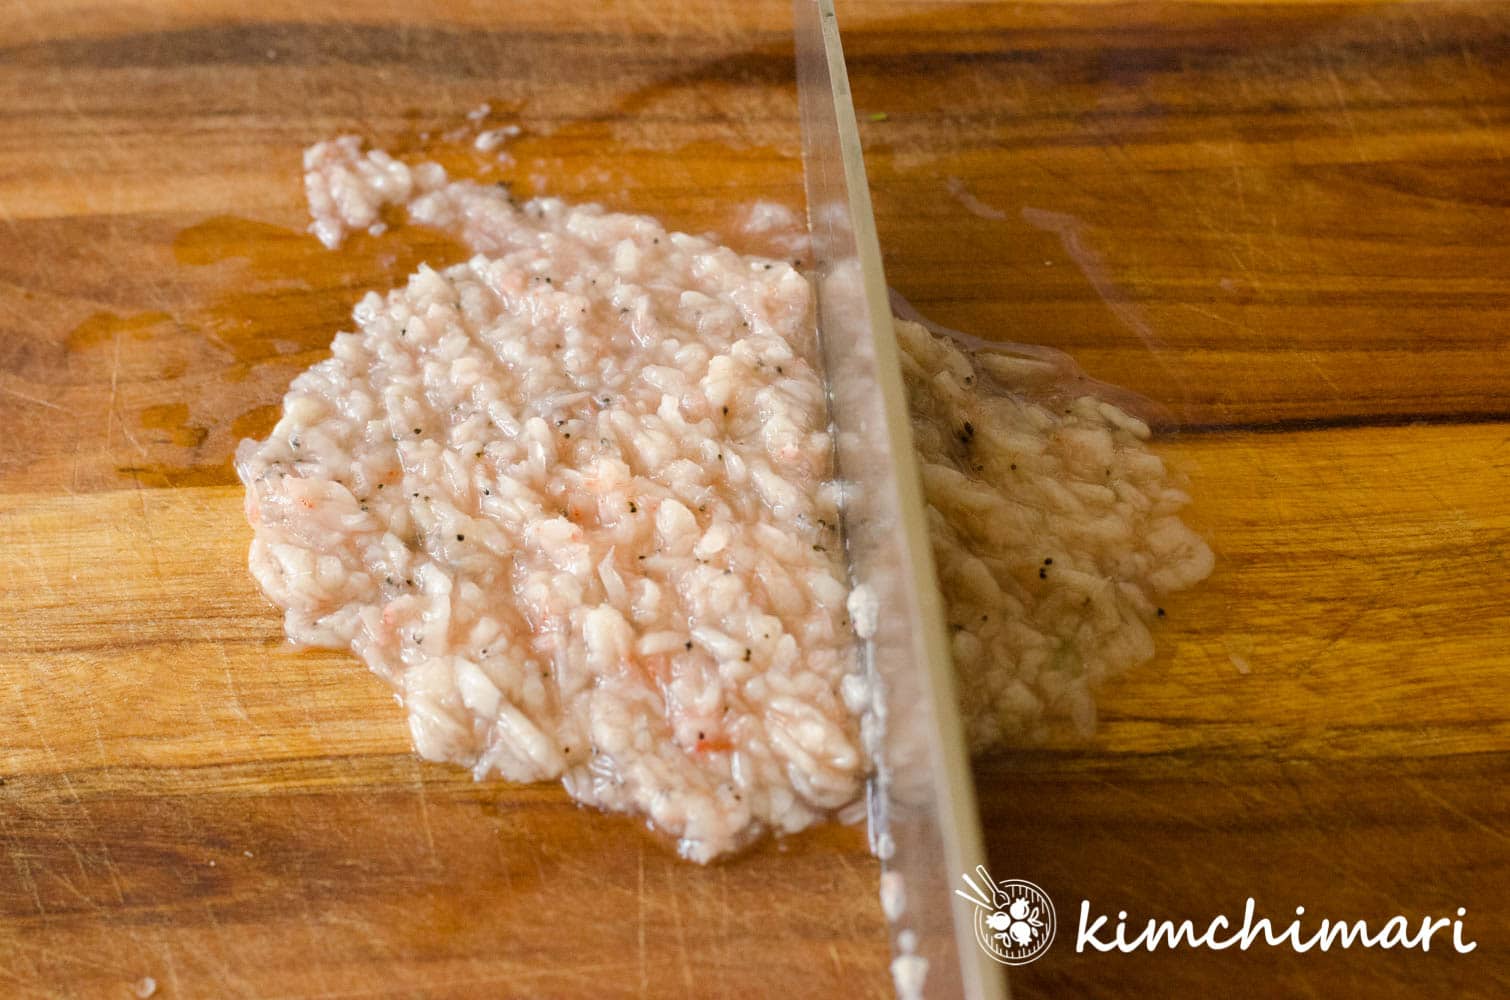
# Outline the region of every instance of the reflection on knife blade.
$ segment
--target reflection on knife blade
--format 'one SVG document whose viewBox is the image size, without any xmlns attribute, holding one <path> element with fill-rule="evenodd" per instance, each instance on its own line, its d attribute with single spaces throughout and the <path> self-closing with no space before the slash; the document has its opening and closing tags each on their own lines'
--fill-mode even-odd
<svg viewBox="0 0 1510 1000">
<path fill-rule="evenodd" d="M 919 472 L 913 458 L 907 406 L 846 74 L 831 1 L 796 0 L 794 7 L 805 166 L 821 335 L 834 426 L 837 469 L 844 484 L 846 542 L 859 621 L 875 625 L 863 646 L 875 704 L 869 727 L 878 769 L 871 788 L 872 841 L 886 871 L 894 915 L 894 972 L 899 992 L 940 996 L 1003 997 L 1002 979 L 975 944 L 972 908 L 951 894 L 956 874 L 983 861 L 978 823 L 955 699 L 940 599 L 929 544 Z"/>
<path fill-rule="evenodd" d="M 1037 957 L 1053 940 L 1052 902 L 1036 885 L 992 879 L 983 867 L 956 706 L 963 704 L 965 739 L 974 750 L 1044 736 L 1053 717 L 1066 717 L 1084 734 L 1095 728 L 1094 687 L 1153 655 L 1153 625 L 1166 614 L 1157 597 L 1197 582 L 1212 570 L 1212 551 L 1178 517 L 1187 500 L 1146 445 L 1150 427 L 1128 410 L 1158 414 L 1157 406 L 1084 376 L 1067 356 L 1047 349 L 985 342 L 928 325 L 896 296 L 892 304 L 916 321 L 891 322 L 859 144 L 830 2 L 797 2 L 798 73 L 819 306 L 852 579 L 851 615 L 862 638 L 874 704 L 864 730 L 876 764 L 871 801 L 873 847 L 883 860 L 882 907 L 895 926 L 893 974 L 900 995 L 989 995 L 1005 988 L 981 954 L 1008 965 Z M 937 584 L 944 590 L 949 640 L 945 647 Z M 969 889 L 942 900 L 956 874 Z"/>
</svg>

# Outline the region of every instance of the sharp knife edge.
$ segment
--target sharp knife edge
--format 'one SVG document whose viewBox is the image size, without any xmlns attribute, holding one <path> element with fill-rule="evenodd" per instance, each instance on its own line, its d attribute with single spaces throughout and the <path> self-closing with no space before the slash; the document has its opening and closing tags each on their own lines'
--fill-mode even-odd
<svg viewBox="0 0 1510 1000">
<path fill-rule="evenodd" d="M 984 861 L 978 815 L 959 715 L 907 404 L 857 127 L 832 0 L 793 0 L 809 223 L 813 240 L 819 326 L 834 429 L 837 472 L 845 487 L 845 530 L 852 585 L 872 596 L 877 614 L 863 653 L 872 684 L 879 682 L 880 751 L 870 792 L 872 835 L 887 877 L 899 880 L 906 904 L 893 926 L 893 954 L 921 956 L 928 964 L 920 995 L 1006 1000 L 1003 971 L 976 944 L 973 908 L 952 893 L 960 876 Z M 909 969 L 892 964 L 900 993 Z"/>
</svg>

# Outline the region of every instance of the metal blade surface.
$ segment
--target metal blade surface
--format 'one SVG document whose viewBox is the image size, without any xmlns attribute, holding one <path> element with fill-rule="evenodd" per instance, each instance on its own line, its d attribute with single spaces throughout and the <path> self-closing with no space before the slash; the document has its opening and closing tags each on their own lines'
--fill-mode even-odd
<svg viewBox="0 0 1510 1000">
<path fill-rule="evenodd" d="M 962 734 L 910 420 L 858 133 L 832 0 L 794 0 L 799 96 L 802 118 L 803 152 L 820 333 L 835 442 L 836 471 L 843 486 L 846 549 L 854 594 L 851 603 L 873 700 L 864 727 L 876 770 L 869 789 L 871 844 L 883 863 L 883 900 L 902 904 L 893 921 L 893 975 L 901 996 L 1005 998 L 1003 973 L 976 943 L 976 910 L 953 892 L 962 874 L 985 862 L 974 791 Z"/>
</svg>

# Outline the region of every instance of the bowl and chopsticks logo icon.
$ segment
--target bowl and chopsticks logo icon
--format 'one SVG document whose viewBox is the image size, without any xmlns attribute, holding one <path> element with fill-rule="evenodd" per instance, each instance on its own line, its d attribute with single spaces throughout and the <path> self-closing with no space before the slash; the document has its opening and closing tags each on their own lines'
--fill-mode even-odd
<svg viewBox="0 0 1510 1000">
<path fill-rule="evenodd" d="M 960 877 L 970 891 L 957 889 L 955 894 L 974 905 L 974 926 L 977 942 L 990 957 L 1003 964 L 1013 966 L 1028 964 L 1042 955 L 1052 943 L 1056 928 L 1056 917 L 1052 902 L 1046 893 L 1035 884 L 1021 880 L 994 880 L 983 866 L 977 866 L 974 879 L 967 873 Z"/>
</svg>

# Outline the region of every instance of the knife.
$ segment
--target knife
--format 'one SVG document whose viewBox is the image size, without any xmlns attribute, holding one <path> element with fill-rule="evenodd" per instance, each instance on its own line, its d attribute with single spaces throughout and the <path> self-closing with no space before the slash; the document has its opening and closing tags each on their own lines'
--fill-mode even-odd
<svg viewBox="0 0 1510 1000">
<path fill-rule="evenodd" d="M 875 768 L 867 791 L 871 846 L 882 862 L 882 899 L 892 931 L 892 977 L 899 997 L 1006 999 L 1005 976 L 978 943 L 975 908 L 953 891 L 962 876 L 985 862 L 979 821 L 954 689 L 953 675 L 907 404 L 854 110 L 832 0 L 794 0 L 794 24 L 805 181 L 813 256 L 819 337 L 824 362 L 852 594 L 850 608 L 872 701 L 861 728 Z"/>
</svg>

